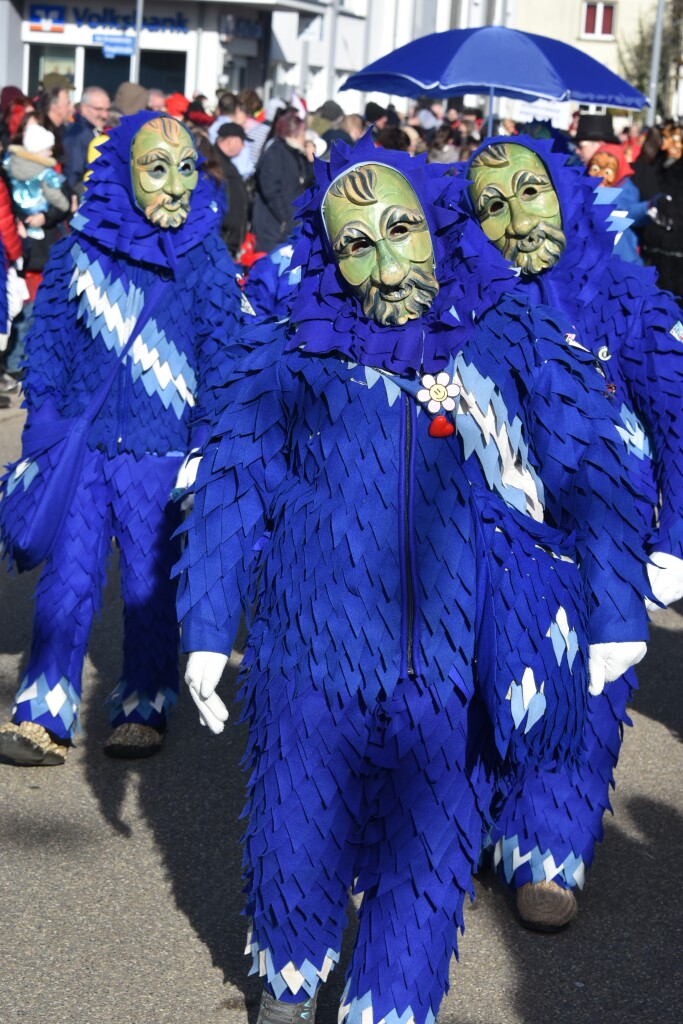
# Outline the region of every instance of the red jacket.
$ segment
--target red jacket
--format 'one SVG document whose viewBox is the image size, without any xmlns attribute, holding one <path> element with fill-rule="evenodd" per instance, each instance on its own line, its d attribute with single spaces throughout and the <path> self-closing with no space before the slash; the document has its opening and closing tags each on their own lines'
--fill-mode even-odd
<svg viewBox="0 0 683 1024">
<path fill-rule="evenodd" d="M 8 264 L 14 263 L 22 254 L 22 244 L 21 239 L 17 231 L 10 194 L 4 180 L 0 177 L 0 235 Z"/>
</svg>

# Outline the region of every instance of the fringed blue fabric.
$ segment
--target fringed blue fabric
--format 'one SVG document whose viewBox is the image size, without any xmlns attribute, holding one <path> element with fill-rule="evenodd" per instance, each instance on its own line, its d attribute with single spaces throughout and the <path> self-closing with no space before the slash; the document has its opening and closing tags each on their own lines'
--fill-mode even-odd
<svg viewBox="0 0 683 1024">
<path fill-rule="evenodd" d="M 249 271 L 246 284 L 245 293 L 256 316 L 261 318 L 274 316 L 279 319 L 288 318 L 292 303 L 301 283 L 301 267 L 293 263 L 294 249 L 300 234 L 298 226 L 289 241 L 256 261 Z"/>
<path fill-rule="evenodd" d="M 111 700 L 113 724 L 136 720 L 162 729 L 178 694 L 178 633 L 175 612 L 175 585 L 170 579 L 171 568 L 179 553 L 179 541 L 170 539 L 180 522 L 179 508 L 168 500 L 182 459 L 147 456 L 139 458 L 123 452 L 113 459 L 98 451 L 87 452 L 81 480 L 64 525 L 41 574 L 36 590 L 32 649 L 13 712 L 15 721 L 36 721 L 61 738 L 72 739 L 76 729 L 81 693 L 82 669 L 93 617 L 99 610 L 112 536 L 116 539 L 119 552 L 124 613 L 124 657 L 122 677 Z"/>
<path fill-rule="evenodd" d="M 115 537 L 119 551 L 124 611 L 124 655 L 121 679 L 110 702 L 113 725 L 137 721 L 163 730 L 178 690 L 178 631 L 171 569 L 179 554 L 179 507 L 170 500 L 180 465 L 191 448 L 201 444 L 214 412 L 214 396 L 225 375 L 228 346 L 241 327 L 240 298 L 233 264 L 218 234 L 218 217 L 207 198 L 207 184 L 201 171 L 186 224 L 168 232 L 149 224 L 133 202 L 129 149 L 134 134 L 154 115 L 143 113 L 124 120 L 108 139 L 88 181 L 87 199 L 72 223 L 72 233 L 54 246 L 35 304 L 33 326 L 28 339 L 24 387 L 29 424 L 79 416 L 88 405 L 95 390 L 120 369 L 91 430 L 81 477 L 37 587 L 32 650 L 14 712 L 15 720 L 37 721 L 59 737 L 71 740 L 76 726 L 83 664 L 92 620 L 100 605 L 111 538 Z M 2 484 L 7 492 L 21 487 L 26 496 L 20 514 L 31 516 L 32 486 L 41 473 L 55 471 L 45 453 L 11 467 Z M 162 280 L 161 296 L 136 336 L 136 327 Z M 122 362 L 120 356 L 132 331 L 134 341 Z"/>
<path fill-rule="evenodd" d="M 622 464 L 635 498 L 638 527 L 648 550 L 661 550 L 683 558 L 683 316 L 673 296 L 657 288 L 655 271 L 625 263 L 613 254 L 615 224 L 608 190 L 596 187 L 581 169 L 566 166 L 566 157 L 544 143 L 521 137 L 490 140 L 485 144 L 513 141 L 534 151 L 545 162 L 560 200 L 567 248 L 556 266 L 535 277 L 519 277 L 514 292 L 528 302 L 542 301 L 564 312 L 570 321 L 573 340 L 589 349 L 601 364 L 614 408 Z M 577 771 L 532 769 L 525 778 L 515 777 L 497 798 L 496 822 L 491 839 L 501 875 L 514 887 L 548 878 L 567 886 L 580 885 L 594 856 L 595 845 L 602 837 L 602 814 L 609 805 L 609 788 L 617 762 L 626 715 L 626 703 L 636 685 L 633 672 L 608 686 L 602 696 L 589 698 L 585 757 Z"/>
<path fill-rule="evenodd" d="M 351 298 L 327 294 L 328 257 L 313 235 L 313 207 L 302 228 L 309 247 L 291 323 L 256 325 L 235 348 L 221 415 L 205 448 L 181 561 L 178 603 L 185 649 L 229 652 L 242 608 L 251 622 L 240 696 L 251 728 L 246 763 L 250 772 L 245 855 L 248 907 L 260 972 L 274 989 L 283 981 L 307 996 L 340 944 L 347 890 L 355 878 L 364 898 L 347 994 L 355 1021 L 370 1006 L 374 1020 L 414 1018 L 417 1024 L 433 1021 L 448 983 L 448 971 L 496 774 L 516 778 L 520 765 L 554 767 L 580 763 L 587 686 L 586 643 L 645 638 L 648 629 L 641 599 L 647 583 L 632 496 L 624 480 L 614 406 L 592 355 L 573 342 L 569 325 L 547 310 L 531 311 L 523 299 L 502 295 L 486 310 L 475 258 L 447 268 L 441 297 L 479 295 L 478 315 L 462 307 L 462 333 L 433 320 L 437 343 L 424 333 L 369 330 Z M 438 410 L 429 407 L 434 370 L 443 374 L 456 406 L 443 436 L 430 434 Z M 312 328 L 304 345 L 295 344 L 304 321 Z M 343 341 L 338 325 L 346 317 L 352 327 Z"/>
</svg>

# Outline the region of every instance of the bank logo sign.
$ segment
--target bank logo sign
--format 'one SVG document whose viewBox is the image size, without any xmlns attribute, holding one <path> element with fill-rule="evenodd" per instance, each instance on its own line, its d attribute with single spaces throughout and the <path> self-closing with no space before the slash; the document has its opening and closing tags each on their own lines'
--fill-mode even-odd
<svg viewBox="0 0 683 1024">
<path fill-rule="evenodd" d="M 135 15 L 133 11 L 129 14 L 119 14 L 113 7 L 93 8 L 85 6 L 74 6 L 69 8 L 70 18 L 78 28 L 104 29 L 124 32 L 135 27 Z M 29 9 L 29 27 L 31 31 L 50 32 L 64 32 L 67 16 L 67 7 L 47 4 L 30 4 Z M 143 17 L 143 28 L 152 32 L 165 31 L 188 33 L 189 25 L 187 17 L 178 12 L 160 17 L 152 15 Z"/>
<path fill-rule="evenodd" d="M 46 4 L 31 4 L 29 10 L 29 27 L 31 31 L 63 33 L 65 25 L 66 7 Z"/>
</svg>

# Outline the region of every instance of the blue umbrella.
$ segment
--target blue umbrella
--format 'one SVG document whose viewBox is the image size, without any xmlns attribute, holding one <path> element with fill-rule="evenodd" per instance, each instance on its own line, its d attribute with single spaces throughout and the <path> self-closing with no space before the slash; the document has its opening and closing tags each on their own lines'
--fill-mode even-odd
<svg viewBox="0 0 683 1024">
<path fill-rule="evenodd" d="M 641 109 L 649 102 L 640 92 L 594 59 L 574 47 L 550 38 L 498 26 L 487 26 L 482 28 L 455 30 L 427 35 L 402 46 L 349 77 L 341 88 L 409 96 L 444 97 L 466 93 L 474 93 L 522 99 L 549 99 L 603 104 L 620 108 Z"/>
</svg>

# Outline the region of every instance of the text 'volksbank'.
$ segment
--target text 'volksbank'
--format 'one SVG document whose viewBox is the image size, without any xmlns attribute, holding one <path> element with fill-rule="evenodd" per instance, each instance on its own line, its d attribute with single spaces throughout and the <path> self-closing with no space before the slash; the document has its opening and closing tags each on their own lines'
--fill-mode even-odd
<svg viewBox="0 0 683 1024">
<path fill-rule="evenodd" d="M 70 9 L 74 22 L 78 28 L 109 29 L 124 31 L 135 27 L 135 15 L 133 11 L 128 14 L 119 14 L 114 8 L 106 7 L 101 9 L 75 6 Z M 177 11 L 175 14 L 161 16 L 147 15 L 143 16 L 143 27 L 150 31 L 171 31 L 186 33 L 190 30 L 187 17 Z M 65 25 L 67 6 L 46 4 L 31 4 L 29 10 L 29 19 L 32 23 L 49 22 L 55 25 Z"/>
</svg>

